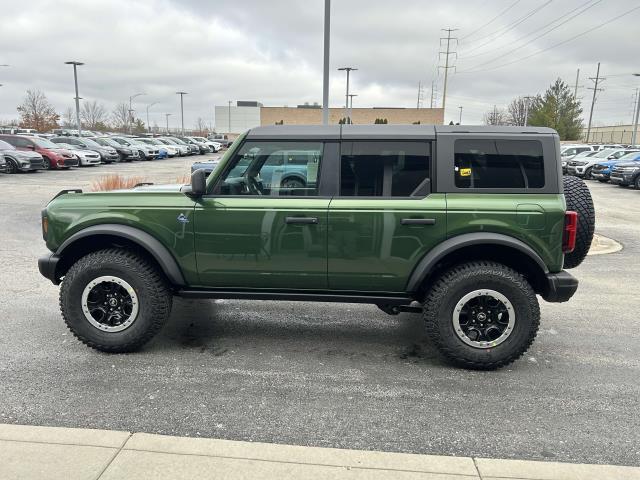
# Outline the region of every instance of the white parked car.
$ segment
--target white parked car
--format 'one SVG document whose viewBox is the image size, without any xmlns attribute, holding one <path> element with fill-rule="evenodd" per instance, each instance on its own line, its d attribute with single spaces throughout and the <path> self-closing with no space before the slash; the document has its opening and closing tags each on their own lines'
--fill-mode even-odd
<svg viewBox="0 0 640 480">
<path fill-rule="evenodd" d="M 566 144 L 561 146 L 561 160 L 563 172 L 566 173 L 568 161 L 577 155 L 584 152 L 590 152 L 597 151 L 597 148 L 595 146 L 584 144 Z"/>
<path fill-rule="evenodd" d="M 84 149 L 80 149 L 76 146 L 69 144 L 61 143 L 57 142 L 56 144 L 63 148 L 69 150 L 72 154 L 78 158 L 80 166 L 93 166 L 101 164 L 101 157 L 99 153 L 95 151 L 91 150 Z"/>
<path fill-rule="evenodd" d="M 592 179 L 592 170 L 595 165 L 603 161 L 611 160 L 615 160 L 629 153 L 639 151 L 635 149 L 630 149 L 621 148 L 617 149 L 613 149 L 601 150 L 591 155 L 579 155 L 568 161 L 567 168 L 567 172 L 568 174 L 588 179 Z"/>
<path fill-rule="evenodd" d="M 218 152 L 222 148 L 222 144 L 219 142 L 213 141 L 208 139 L 204 137 L 188 137 L 198 142 L 203 143 L 211 148 L 213 152 Z"/>
<path fill-rule="evenodd" d="M 164 138 L 154 138 L 158 141 L 164 145 L 173 147 L 178 150 L 178 155 L 181 156 L 189 155 L 190 151 L 189 147 L 184 144 L 179 144 L 175 142 L 170 139 Z"/>
<path fill-rule="evenodd" d="M 134 139 L 139 141 L 158 148 L 160 150 L 164 149 L 167 153 L 168 157 L 173 157 L 179 154 L 179 149 L 176 147 L 171 145 L 167 145 L 157 139 L 144 137 Z"/>
</svg>

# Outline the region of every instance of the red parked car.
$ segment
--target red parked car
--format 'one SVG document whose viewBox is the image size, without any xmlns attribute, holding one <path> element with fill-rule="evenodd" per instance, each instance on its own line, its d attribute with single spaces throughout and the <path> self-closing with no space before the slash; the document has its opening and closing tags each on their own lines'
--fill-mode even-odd
<svg viewBox="0 0 640 480">
<path fill-rule="evenodd" d="M 44 138 L 34 136 L 16 135 L 0 135 L 0 139 L 14 146 L 19 150 L 23 150 L 34 151 L 42 155 L 44 161 L 44 165 L 46 169 L 77 167 L 80 161 L 68 150 L 60 147 L 54 143 Z"/>
</svg>

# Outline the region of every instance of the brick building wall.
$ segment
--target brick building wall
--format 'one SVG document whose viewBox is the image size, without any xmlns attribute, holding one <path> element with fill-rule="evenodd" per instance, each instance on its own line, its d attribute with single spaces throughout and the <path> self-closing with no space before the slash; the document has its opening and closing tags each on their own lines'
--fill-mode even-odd
<svg viewBox="0 0 640 480">
<path fill-rule="evenodd" d="M 440 108 L 423 108 L 419 109 L 413 108 L 352 108 L 351 112 L 352 124 L 373 124 L 376 118 L 386 118 L 389 124 L 411 124 L 418 121 L 422 124 L 431 124 L 442 125 L 444 118 L 444 111 Z M 283 121 L 285 125 L 303 125 L 322 124 L 322 109 L 318 108 L 274 107 L 260 107 L 260 122 L 261 126 L 273 125 L 277 122 Z M 345 115 L 345 108 L 329 108 L 329 124 L 337 124 Z"/>
</svg>

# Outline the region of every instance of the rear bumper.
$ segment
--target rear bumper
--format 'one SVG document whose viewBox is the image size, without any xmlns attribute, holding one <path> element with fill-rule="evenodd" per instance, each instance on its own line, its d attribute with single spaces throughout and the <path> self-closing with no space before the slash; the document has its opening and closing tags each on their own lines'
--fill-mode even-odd
<svg viewBox="0 0 640 480">
<path fill-rule="evenodd" d="M 548 302 L 560 303 L 568 301 L 573 296 L 577 289 L 579 284 L 578 280 L 566 271 L 562 271 L 557 273 L 551 273 L 547 274 L 547 288 L 545 293 L 542 298 Z"/>
<path fill-rule="evenodd" d="M 50 280 L 53 284 L 57 285 L 60 283 L 60 279 L 57 277 L 56 272 L 57 266 L 60 259 L 59 257 L 52 253 L 42 256 L 38 260 L 38 267 L 41 274 L 46 278 Z"/>
</svg>

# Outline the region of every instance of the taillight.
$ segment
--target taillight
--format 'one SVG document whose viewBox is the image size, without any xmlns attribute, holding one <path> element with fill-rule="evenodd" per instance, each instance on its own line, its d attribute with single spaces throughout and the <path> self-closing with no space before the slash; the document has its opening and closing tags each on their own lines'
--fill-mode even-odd
<svg viewBox="0 0 640 480">
<path fill-rule="evenodd" d="M 563 233 L 563 240 L 562 247 L 563 253 L 571 253 L 575 248 L 578 223 L 578 213 L 574 211 L 567 211 L 565 214 L 564 228 Z"/>
</svg>

